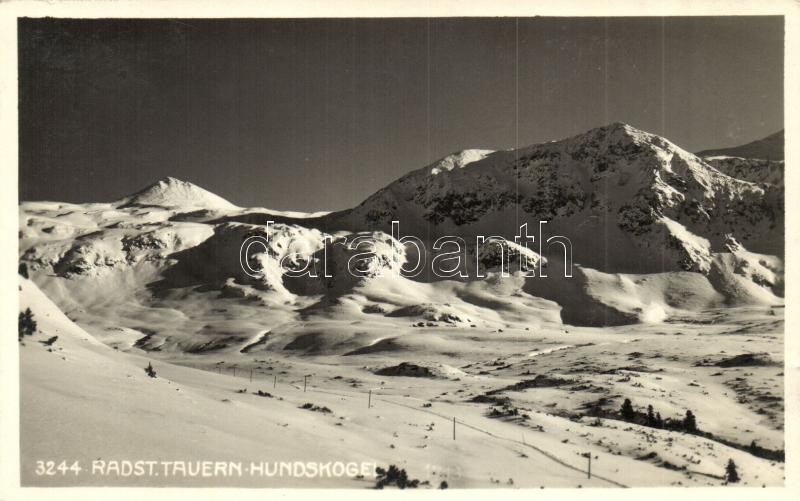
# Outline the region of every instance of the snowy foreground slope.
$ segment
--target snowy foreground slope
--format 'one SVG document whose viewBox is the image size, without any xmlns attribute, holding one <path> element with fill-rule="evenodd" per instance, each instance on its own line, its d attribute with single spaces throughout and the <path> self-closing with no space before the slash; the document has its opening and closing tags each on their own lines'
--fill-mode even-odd
<svg viewBox="0 0 800 501">
<path fill-rule="evenodd" d="M 220 353 L 212 359 L 183 359 L 180 365 L 154 359 L 157 378 L 149 378 L 142 369 L 155 358 L 138 350 L 112 350 L 68 319 L 32 282 L 21 278 L 21 306 L 32 308 L 41 329 L 21 346 L 21 444 L 24 485 L 206 485 L 371 487 L 373 475 L 326 478 L 263 477 L 258 475 L 201 477 L 92 475 L 36 476 L 35 460 L 78 461 L 87 469 L 95 461 L 213 461 L 252 462 L 352 462 L 404 466 L 412 477 L 438 485 L 443 480 L 453 487 L 534 486 L 719 485 L 728 458 L 737 462 L 743 485 L 781 485 L 784 466 L 706 438 L 623 423 L 612 419 L 580 418 L 576 412 L 579 401 L 593 401 L 604 387 L 654 405 L 665 417 L 686 406 L 696 410 L 700 424 L 738 438 L 760 438 L 766 446 L 781 443 L 781 433 L 764 424 L 761 416 L 736 402 L 736 394 L 725 386 L 740 373 L 753 384 L 776 380 L 777 367 L 732 368 L 717 378 L 710 368 L 689 368 L 694 356 L 680 356 L 690 345 L 714 358 L 720 350 L 777 349 L 773 336 L 732 334 L 725 325 L 710 332 L 677 332 L 672 328 L 611 332 L 483 333 L 493 349 L 444 329 L 420 335 L 412 334 L 390 354 L 377 352 L 365 357 L 286 357 L 282 354 L 246 357 L 236 353 Z M 516 407 L 529 417 L 487 417 L 488 404 L 474 402 L 476 396 L 517 383 L 521 369 L 556 376 L 570 373 L 570 390 L 556 387 L 507 392 Z M 467 371 L 430 361 L 437 378 L 379 377 L 360 364 L 379 367 L 400 359 L 455 361 L 441 352 L 455 350 L 471 362 Z M 215 372 L 211 360 L 239 365 L 239 374 Z M 649 369 L 631 367 L 632 350 L 642 350 Z M 585 452 L 593 454 L 593 479 L 587 480 Z M 329 414 L 301 408 L 305 402 L 332 410 Z M 302 391 L 302 377 L 310 371 L 314 374 L 307 392 Z M 764 320 L 753 312 L 744 315 L 748 322 Z M 579 366 L 595 364 L 602 370 L 579 371 Z M 50 349 L 40 342 L 58 336 Z M 368 389 L 373 388 L 372 406 L 367 409 Z M 681 348 L 669 337 L 682 334 Z M 452 417 L 456 417 L 456 440 L 452 436 Z M 248 367 L 258 370 L 250 382 Z M 596 389 L 577 389 L 588 384 Z"/>
<path fill-rule="evenodd" d="M 783 168 L 744 159 L 733 166 L 698 157 L 661 138 L 620 123 L 574 137 L 512 151 L 466 150 L 406 175 L 349 211 L 303 214 L 239 207 L 191 183 L 168 177 L 120 201 L 105 203 L 24 202 L 20 209 L 20 260 L 31 280 L 21 280 L 22 308 L 30 304 L 41 331 L 21 345 L 23 478 L 27 483 L 179 485 L 199 482 L 196 478 L 43 477 L 34 475 L 36 458 L 276 461 L 362 461 L 403 466 L 412 477 L 453 486 L 530 486 L 720 484 L 728 459 L 734 459 L 746 485 L 781 485 L 784 465 L 775 459 L 783 448 Z M 438 235 L 456 235 L 467 241 L 461 279 L 440 279 L 427 269 L 415 278 L 394 273 L 418 257 L 390 235 L 392 220 L 400 221 L 402 235 L 419 236 L 429 254 Z M 563 276 L 564 258 L 557 248 L 521 247 L 512 240 L 520 223 L 535 229 L 545 219 L 547 235 L 567 235 L 573 245 L 573 277 Z M 375 480 L 350 475 L 336 478 L 218 478 L 199 480 L 213 485 L 372 486 Z M 702 433 L 690 434 L 623 420 L 618 410 L 627 397 L 637 412 L 653 411 L 677 423 L 691 409 Z M 258 276 L 247 275 L 240 266 L 240 243 L 253 235 L 269 239 L 246 258 Z M 339 244 L 324 252 L 325 238 L 338 242 L 359 237 L 370 245 L 369 255 Z M 326 265 L 331 276 L 291 276 L 290 270 Z M 506 237 L 507 243 L 475 247 L 475 235 Z M 586 479 L 583 453 L 592 451 L 594 478 Z M 525 277 L 518 270 L 521 261 L 548 277 Z M 159 375 L 153 380 L 143 370 L 150 361 Z M 500 252 L 511 257 L 503 277 Z M 457 420 L 457 440 L 452 439 L 452 418 Z M 50 348 L 39 342 L 59 336 Z"/>
</svg>

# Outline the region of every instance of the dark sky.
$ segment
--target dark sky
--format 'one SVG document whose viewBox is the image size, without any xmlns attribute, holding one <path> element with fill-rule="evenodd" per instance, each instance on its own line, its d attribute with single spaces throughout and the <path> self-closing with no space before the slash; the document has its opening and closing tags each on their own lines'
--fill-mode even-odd
<svg viewBox="0 0 800 501">
<path fill-rule="evenodd" d="M 351 207 L 396 178 L 456 150 L 472 147 L 502 149 L 566 137 L 617 120 L 665 136 L 690 151 L 743 144 L 783 128 L 783 19 L 779 17 L 698 18 L 540 18 L 273 20 L 81 20 L 21 19 L 19 23 L 20 145 L 20 200 L 111 201 L 168 175 L 191 181 L 240 205 L 299 210 L 327 210 Z"/>
</svg>

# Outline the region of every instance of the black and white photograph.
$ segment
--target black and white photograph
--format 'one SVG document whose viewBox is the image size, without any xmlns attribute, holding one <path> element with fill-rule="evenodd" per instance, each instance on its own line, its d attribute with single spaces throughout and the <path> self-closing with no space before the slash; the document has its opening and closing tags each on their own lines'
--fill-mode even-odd
<svg viewBox="0 0 800 501">
<path fill-rule="evenodd" d="M 5 179 L 17 193 L 16 290 L 3 297 L 18 316 L 18 339 L 6 341 L 20 365 L 4 386 L 18 387 L 17 435 L 2 439 L 18 448 L 18 485 L 25 487 L 207 487 L 437 490 L 664 487 L 786 488 L 790 413 L 785 349 L 787 288 L 786 94 L 797 88 L 786 79 L 786 15 L 540 15 L 528 15 L 342 17 L 198 16 L 77 16 L 21 15 L 14 18 L 16 104 L 15 174 Z"/>
</svg>

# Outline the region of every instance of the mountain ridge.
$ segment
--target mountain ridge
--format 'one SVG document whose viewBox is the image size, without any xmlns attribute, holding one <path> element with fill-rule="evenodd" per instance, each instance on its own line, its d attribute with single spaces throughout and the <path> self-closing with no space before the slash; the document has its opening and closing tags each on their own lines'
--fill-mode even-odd
<svg viewBox="0 0 800 501">
<path fill-rule="evenodd" d="M 44 288 L 68 304 L 106 304 L 107 297 L 93 297 L 96 283 L 116 283 L 113 294 L 133 294 L 137 306 L 142 298 L 180 310 L 182 297 L 200 295 L 206 305 L 222 299 L 273 310 L 277 322 L 322 318 L 349 321 L 374 311 L 391 318 L 447 319 L 455 325 L 468 324 L 477 317 L 491 325 L 501 324 L 496 305 L 513 305 L 515 318 L 533 322 L 558 316 L 566 323 L 597 325 L 658 321 L 683 308 L 707 308 L 743 304 L 779 304 L 783 295 L 783 186 L 755 183 L 731 177 L 665 139 L 619 122 L 564 139 L 506 151 L 474 150 L 460 151 L 409 173 L 378 191 L 352 209 L 321 215 L 278 214 L 264 209 L 242 209 L 195 185 L 172 178 L 165 178 L 114 204 L 21 203 L 20 216 L 20 259 Z M 444 251 L 433 244 L 439 236 L 455 236 L 468 243 L 454 277 L 438 276 L 429 264 Z M 269 245 L 252 249 L 245 259 L 259 274 L 248 274 L 241 268 L 241 242 L 254 235 L 267 239 Z M 526 251 L 513 241 L 521 225 L 528 223 L 538 240 Z M 330 253 L 323 248 L 327 238 L 339 244 L 358 240 L 372 244 L 371 254 L 336 244 Z M 422 258 L 424 274 L 396 276 L 395 269 Z M 687 275 L 702 291 L 691 304 L 682 299 Z M 514 272 L 522 259 L 534 264 L 540 277 L 524 277 Z M 294 273 L 324 264 L 336 272 L 330 277 Z M 394 237 L 415 236 L 422 241 L 421 256 Z M 508 243 L 478 248 L 477 236 L 505 238 Z M 547 246 L 547 237 L 566 236 L 570 246 Z M 400 222 L 400 235 L 391 235 L 391 221 Z M 570 263 L 575 268 L 574 279 L 562 275 Z M 354 267 L 367 272 L 356 278 L 347 273 Z"/>
<path fill-rule="evenodd" d="M 755 158 L 763 160 L 784 160 L 785 131 L 783 129 L 765 137 L 742 145 L 724 148 L 717 148 L 704 150 L 697 153 L 699 157 L 726 156 L 744 158 Z"/>
</svg>

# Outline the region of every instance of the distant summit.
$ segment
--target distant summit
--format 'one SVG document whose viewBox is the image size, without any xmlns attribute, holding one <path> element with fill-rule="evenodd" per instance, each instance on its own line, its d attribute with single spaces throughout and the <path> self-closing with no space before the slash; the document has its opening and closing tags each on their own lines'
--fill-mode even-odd
<svg viewBox="0 0 800 501">
<path fill-rule="evenodd" d="M 727 148 L 704 150 L 696 154 L 701 157 L 709 157 L 722 156 L 746 158 L 754 158 L 766 160 L 784 160 L 784 129 L 778 132 L 761 139 L 739 146 Z"/>
<path fill-rule="evenodd" d="M 235 205 L 224 199 L 192 183 L 168 176 L 119 201 L 119 208 L 138 206 L 148 206 L 213 209 L 236 209 Z"/>
</svg>

